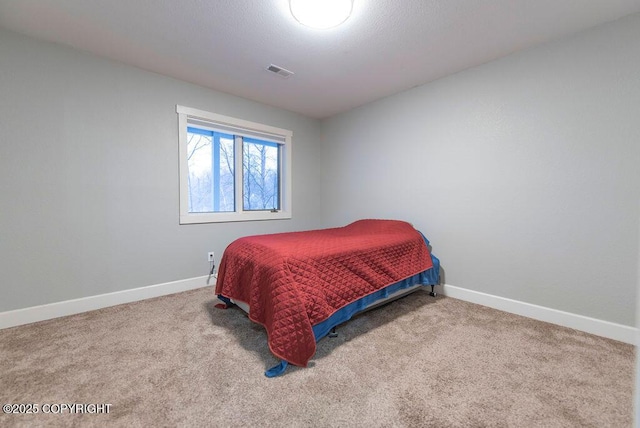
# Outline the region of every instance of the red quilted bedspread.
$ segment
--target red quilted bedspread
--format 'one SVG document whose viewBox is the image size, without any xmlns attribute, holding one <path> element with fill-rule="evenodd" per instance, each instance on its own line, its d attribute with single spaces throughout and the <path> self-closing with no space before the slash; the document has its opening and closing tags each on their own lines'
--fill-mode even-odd
<svg viewBox="0 0 640 428">
<path fill-rule="evenodd" d="M 215 293 L 250 304 L 250 319 L 265 326 L 271 351 L 278 357 L 298 366 L 305 366 L 317 350 L 312 326 L 325 320 L 342 307 L 367 295 L 432 267 L 432 261 L 422 235 L 406 222 L 390 220 L 360 220 L 344 227 L 309 231 L 244 237 L 232 242 L 224 252 L 219 268 Z"/>
</svg>

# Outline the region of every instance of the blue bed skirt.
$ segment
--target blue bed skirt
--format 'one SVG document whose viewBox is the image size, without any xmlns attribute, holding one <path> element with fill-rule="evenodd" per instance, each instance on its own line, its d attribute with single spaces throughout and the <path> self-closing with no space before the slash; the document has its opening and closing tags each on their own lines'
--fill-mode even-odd
<svg viewBox="0 0 640 428">
<path fill-rule="evenodd" d="M 431 257 L 434 267 L 386 287 L 362 298 L 342 308 L 336 312 L 326 320 L 312 327 L 316 342 L 326 336 L 334 327 L 347 321 L 355 315 L 375 303 L 386 298 L 399 291 L 420 284 L 427 286 L 432 285 L 437 285 L 439 282 L 440 260 L 431 253 Z M 283 374 L 288 365 L 288 361 L 282 360 L 279 364 L 271 368 L 264 373 L 268 377 L 273 377 Z M 430 242 L 423 236 L 423 237 L 428 246 Z"/>
</svg>

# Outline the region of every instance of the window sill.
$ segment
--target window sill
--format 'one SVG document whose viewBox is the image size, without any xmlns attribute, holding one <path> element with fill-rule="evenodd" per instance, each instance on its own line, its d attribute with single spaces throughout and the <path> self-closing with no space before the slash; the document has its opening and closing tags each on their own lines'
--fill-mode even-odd
<svg viewBox="0 0 640 428">
<path fill-rule="evenodd" d="M 192 224 L 215 223 L 250 221 L 281 220 L 291 219 L 292 217 L 290 212 L 282 211 L 275 212 L 265 211 L 261 211 L 257 212 L 245 212 L 239 213 L 235 212 L 223 213 L 192 213 L 180 216 L 180 224 Z"/>
</svg>

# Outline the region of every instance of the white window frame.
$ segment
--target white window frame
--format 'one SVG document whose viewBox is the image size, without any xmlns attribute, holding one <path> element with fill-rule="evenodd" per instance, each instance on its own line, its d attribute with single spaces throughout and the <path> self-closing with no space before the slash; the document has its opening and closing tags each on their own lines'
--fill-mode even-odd
<svg viewBox="0 0 640 428">
<path fill-rule="evenodd" d="M 179 170 L 180 192 L 180 224 L 190 224 L 243 221 L 254 221 L 292 219 L 291 200 L 291 167 L 292 131 L 263 124 L 235 118 L 188 107 L 177 105 L 179 132 Z M 243 188 L 242 147 L 236 143 L 236 159 L 240 164 L 240 168 L 235 168 L 236 189 L 235 194 L 235 212 L 219 212 L 195 213 L 189 212 L 187 141 L 187 130 L 189 120 L 205 121 L 213 127 L 234 128 L 236 136 L 244 134 L 249 137 L 264 136 L 271 136 L 281 144 L 281 156 L 280 185 L 280 209 L 276 211 L 243 211 Z"/>
</svg>

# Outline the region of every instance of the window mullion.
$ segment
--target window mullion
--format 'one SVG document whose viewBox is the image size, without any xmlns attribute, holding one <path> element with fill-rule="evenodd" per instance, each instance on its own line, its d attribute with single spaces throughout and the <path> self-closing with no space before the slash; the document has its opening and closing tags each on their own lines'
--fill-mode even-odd
<svg viewBox="0 0 640 428">
<path fill-rule="evenodd" d="M 213 208 L 214 212 L 220 211 L 221 172 L 220 169 L 221 154 L 220 139 L 220 133 L 214 131 L 212 141 L 212 169 L 213 203 Z"/>
<path fill-rule="evenodd" d="M 283 210 L 283 203 L 284 205 L 283 196 L 283 152 L 284 152 L 282 144 L 279 144 L 277 153 L 278 157 L 277 166 L 278 170 L 277 171 L 277 194 L 278 200 L 277 198 L 278 211 Z"/>
<path fill-rule="evenodd" d="M 234 148 L 235 170 L 234 179 L 235 177 L 235 211 L 239 213 L 244 212 L 243 187 L 244 187 L 243 154 L 243 138 L 236 135 L 234 139 Z"/>
</svg>

